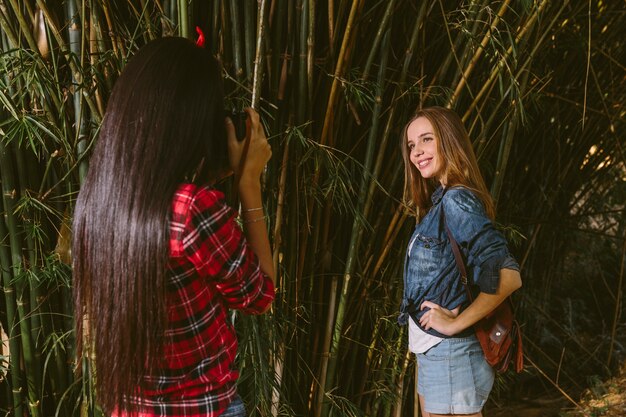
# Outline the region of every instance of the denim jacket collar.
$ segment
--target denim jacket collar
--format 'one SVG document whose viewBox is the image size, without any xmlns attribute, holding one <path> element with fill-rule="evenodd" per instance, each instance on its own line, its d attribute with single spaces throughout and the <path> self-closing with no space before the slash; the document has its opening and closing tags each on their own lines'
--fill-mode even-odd
<svg viewBox="0 0 626 417">
<path fill-rule="evenodd" d="M 438 185 L 437 187 L 431 196 L 432 205 L 434 206 L 440 202 L 444 194 L 446 189 L 441 185 Z"/>
</svg>

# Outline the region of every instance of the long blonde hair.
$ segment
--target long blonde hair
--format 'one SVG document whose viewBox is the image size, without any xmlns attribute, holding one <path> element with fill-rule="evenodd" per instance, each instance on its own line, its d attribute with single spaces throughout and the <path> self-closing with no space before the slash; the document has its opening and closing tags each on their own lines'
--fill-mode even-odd
<svg viewBox="0 0 626 417">
<path fill-rule="evenodd" d="M 493 220 L 495 216 L 495 208 L 491 197 L 480 172 L 475 154 L 468 134 L 461 119 L 454 111 L 441 107 L 429 107 L 418 110 L 405 126 L 401 139 L 401 147 L 405 168 L 404 198 L 411 206 L 415 208 L 418 221 L 424 217 L 432 205 L 431 196 L 438 183 L 430 179 L 423 178 L 417 169 L 410 160 L 410 154 L 407 141 L 407 131 L 410 124 L 420 117 L 426 118 L 432 125 L 437 142 L 437 150 L 441 157 L 442 166 L 440 177 L 446 178 L 446 187 L 463 186 L 473 191 L 483 203 L 488 216 Z"/>
</svg>

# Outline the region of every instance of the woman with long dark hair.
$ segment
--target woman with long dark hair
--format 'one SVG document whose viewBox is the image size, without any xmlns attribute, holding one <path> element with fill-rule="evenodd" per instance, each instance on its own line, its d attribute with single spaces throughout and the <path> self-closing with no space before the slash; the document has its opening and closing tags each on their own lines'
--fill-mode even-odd
<svg viewBox="0 0 626 417">
<path fill-rule="evenodd" d="M 220 67 L 208 51 L 183 38 L 163 38 L 148 43 L 129 61 L 113 88 L 87 176 L 79 194 L 74 216 L 73 261 L 78 352 L 81 356 L 85 337 L 95 352 L 98 401 L 107 414 L 151 416 L 238 416 L 246 413 L 236 391 L 237 371 L 234 366 L 237 343 L 235 332 L 226 315 L 231 308 L 257 315 L 266 311 L 274 298 L 274 273 L 262 202 L 260 176 L 272 154 L 257 113 L 248 108 L 249 151 L 243 169 L 239 167 L 244 144 L 236 139 L 232 121 L 224 118 Z M 243 228 L 236 223 L 237 213 L 225 203 L 224 196 L 211 185 L 232 171 L 241 173 L 238 182 Z"/>
<path fill-rule="evenodd" d="M 409 323 L 409 349 L 417 355 L 418 381 L 417 390 L 424 416 L 479 416 L 493 385 L 494 371 L 486 361 L 480 345 L 471 326 L 484 317 L 521 286 L 519 266 L 509 252 L 505 238 L 494 226 L 494 205 L 480 173 L 471 142 L 460 118 L 454 111 L 439 107 L 430 107 L 418 111 L 406 126 L 400 143 L 405 167 L 405 197 L 415 210 L 417 224 L 407 249 L 404 279 L 404 297 L 401 308 L 400 324 Z M 472 303 L 468 299 L 455 260 L 448 232 L 459 245 L 469 271 L 467 279 L 479 293 Z"/>
</svg>

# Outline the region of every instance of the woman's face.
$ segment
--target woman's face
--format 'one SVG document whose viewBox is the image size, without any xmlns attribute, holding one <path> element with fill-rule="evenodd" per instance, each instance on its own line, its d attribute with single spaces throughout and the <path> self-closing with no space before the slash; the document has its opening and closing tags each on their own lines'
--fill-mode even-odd
<svg viewBox="0 0 626 417">
<path fill-rule="evenodd" d="M 423 178 L 434 178 L 440 181 L 445 186 L 443 178 L 440 178 L 443 164 L 442 165 L 441 157 L 438 151 L 438 140 L 434 134 L 434 130 L 429 120 L 424 117 L 419 117 L 408 126 L 407 133 L 407 143 L 410 161 L 418 170 Z"/>
</svg>

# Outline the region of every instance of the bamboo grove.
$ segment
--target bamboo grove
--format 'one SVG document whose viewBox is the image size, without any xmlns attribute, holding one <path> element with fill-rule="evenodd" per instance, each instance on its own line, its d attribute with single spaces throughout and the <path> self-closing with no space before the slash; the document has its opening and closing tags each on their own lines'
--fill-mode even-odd
<svg viewBox="0 0 626 417">
<path fill-rule="evenodd" d="M 622 1 L 521 0 L 517 1 L 320 0 L 0 0 L 0 171 L 3 219 L 0 223 L 0 261 L 3 289 L 1 300 L 0 414 L 20 416 L 99 416 L 92 390 L 96 381 L 87 358 L 74 358 L 71 301 L 70 216 L 111 88 L 130 55 L 152 38 L 171 35 L 195 38 L 196 25 L 204 30 L 208 47 L 221 59 L 229 107 L 253 106 L 261 112 L 274 153 L 264 178 L 278 284 L 277 297 L 271 314 L 258 318 L 234 316 L 240 339 L 240 391 L 251 416 L 414 416 L 414 359 L 406 351 L 406 331 L 395 323 L 401 297 L 404 248 L 415 221 L 402 201 L 403 172 L 398 142 L 404 124 L 418 107 L 438 104 L 458 110 L 470 132 L 482 169 L 498 207 L 498 225 L 504 229 L 523 268 L 524 289 L 514 300 L 525 327 L 528 371 L 519 376 L 504 375 L 499 382 L 517 378 L 516 390 L 500 388 L 488 407 L 496 407 L 512 397 L 554 388 L 575 402 L 588 377 L 608 375 L 625 356 L 622 312 L 626 219 L 624 213 L 626 171 L 623 139 L 625 108 L 624 10 Z"/>
</svg>

